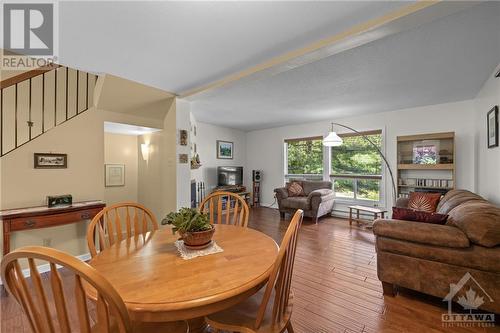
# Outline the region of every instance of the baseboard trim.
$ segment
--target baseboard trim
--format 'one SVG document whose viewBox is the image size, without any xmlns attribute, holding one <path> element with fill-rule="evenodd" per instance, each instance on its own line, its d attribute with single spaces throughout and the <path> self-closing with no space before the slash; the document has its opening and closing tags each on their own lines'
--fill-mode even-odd
<svg viewBox="0 0 500 333">
<path fill-rule="evenodd" d="M 50 271 L 50 264 L 44 264 L 37 266 L 37 269 L 40 274 Z M 91 259 L 91 257 L 90 253 L 86 253 L 75 257 L 78 259 L 85 262 Z M 30 277 L 30 270 L 31 269 L 27 268 L 22 270 L 24 277 L 26 278 Z M 3 282 L 0 277 L 0 285 L 3 285 Z M 55 266 L 59 269 L 63 266 L 57 265 Z"/>
</svg>

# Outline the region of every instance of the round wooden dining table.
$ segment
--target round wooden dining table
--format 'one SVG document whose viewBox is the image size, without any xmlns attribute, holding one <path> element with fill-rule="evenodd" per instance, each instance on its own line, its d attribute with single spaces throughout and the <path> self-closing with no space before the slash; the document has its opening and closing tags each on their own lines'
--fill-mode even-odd
<svg viewBox="0 0 500 333">
<path fill-rule="evenodd" d="M 179 236 L 173 234 L 170 227 L 150 232 L 142 236 L 130 238 L 105 249 L 90 261 L 90 265 L 103 274 L 116 289 L 126 304 L 132 320 L 144 322 L 158 322 L 188 320 L 190 325 L 190 332 L 202 331 L 206 327 L 203 317 L 234 305 L 257 292 L 267 282 L 278 253 L 278 246 L 272 238 L 256 230 L 229 225 L 216 225 L 213 239 L 224 251 L 187 260 L 182 259 L 174 243 Z M 92 298 L 92 291 L 88 289 L 89 294 Z"/>
</svg>

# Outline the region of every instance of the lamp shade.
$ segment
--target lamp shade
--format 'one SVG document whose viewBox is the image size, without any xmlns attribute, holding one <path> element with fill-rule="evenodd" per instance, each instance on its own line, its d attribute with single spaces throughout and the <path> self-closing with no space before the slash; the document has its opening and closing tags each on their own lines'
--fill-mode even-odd
<svg viewBox="0 0 500 333">
<path fill-rule="evenodd" d="M 343 144 L 343 142 L 342 138 L 337 135 L 336 132 L 331 131 L 323 140 L 323 144 L 324 146 L 333 147 L 339 146 Z"/>
</svg>

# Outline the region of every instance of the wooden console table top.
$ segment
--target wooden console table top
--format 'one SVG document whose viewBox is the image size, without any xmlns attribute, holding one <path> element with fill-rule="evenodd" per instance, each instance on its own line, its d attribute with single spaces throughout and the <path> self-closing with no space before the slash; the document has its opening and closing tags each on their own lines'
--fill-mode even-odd
<svg viewBox="0 0 500 333">
<path fill-rule="evenodd" d="M 90 201 L 76 202 L 69 206 L 51 207 L 42 206 L 21 208 L 11 209 L 0 211 L 0 219 L 3 224 L 3 253 L 4 255 L 10 252 L 10 236 L 11 232 L 44 228 L 74 223 L 91 219 L 106 206 L 103 201 Z"/>
</svg>

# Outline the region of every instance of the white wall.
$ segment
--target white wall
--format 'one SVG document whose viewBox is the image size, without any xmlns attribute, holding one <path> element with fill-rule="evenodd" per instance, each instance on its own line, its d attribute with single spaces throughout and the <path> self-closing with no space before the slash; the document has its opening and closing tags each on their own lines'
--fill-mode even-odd
<svg viewBox="0 0 500 333">
<path fill-rule="evenodd" d="M 193 143 L 196 143 L 197 149 L 202 165 L 199 169 L 191 171 L 191 178 L 197 181 L 205 181 L 207 195 L 217 184 L 216 168 L 219 166 L 243 166 L 245 173 L 248 172 L 246 162 L 247 153 L 246 150 L 246 133 L 239 130 L 218 126 L 200 122 L 197 122 L 195 118 L 191 115 L 191 125 L 196 127 L 196 136 L 192 136 Z M 217 159 L 216 140 L 230 141 L 234 143 L 233 159 L 229 160 L 225 159 Z M 250 183 L 248 181 L 243 183 L 248 187 Z"/>
<path fill-rule="evenodd" d="M 104 199 L 107 205 L 110 205 L 126 201 L 138 202 L 138 138 L 134 135 L 129 135 L 106 133 L 104 135 L 104 164 L 121 164 L 125 165 L 125 185 L 121 186 L 105 187 L 104 192 Z"/>
<path fill-rule="evenodd" d="M 190 116 L 190 103 L 184 100 L 176 99 L 176 113 L 177 157 L 177 208 L 186 207 L 190 207 L 190 198 L 191 194 L 190 191 L 191 171 L 190 167 L 191 151 L 190 153 L 191 142 L 190 127 L 191 129 Z M 188 133 L 188 142 L 186 146 L 180 146 L 180 137 L 179 130 L 186 130 Z M 179 163 L 179 154 L 188 154 L 188 164 L 183 164 Z"/>
<path fill-rule="evenodd" d="M 454 131 L 456 135 L 456 187 L 475 191 L 474 134 L 475 128 L 474 101 L 470 101 L 442 104 L 388 112 L 349 118 L 335 119 L 335 121 L 352 127 L 360 131 L 376 129 L 381 129 L 385 131 L 384 144 L 387 157 L 394 172 L 396 172 L 397 157 L 396 152 L 396 136 L 405 135 Z M 251 183 L 251 169 L 259 169 L 263 171 L 263 179 L 261 193 L 261 201 L 264 206 L 273 203 L 273 189 L 284 185 L 284 177 L 283 173 L 284 163 L 283 143 L 285 139 L 312 136 L 325 135 L 329 128 L 329 121 L 319 122 L 254 131 L 247 133 L 247 148 L 246 179 L 247 183 Z M 385 174 L 385 187 L 389 192 L 387 196 L 388 200 L 385 204 L 388 208 L 392 205 L 390 180 Z M 340 133 L 345 132 L 339 129 Z"/>
<path fill-rule="evenodd" d="M 477 189 L 479 194 L 500 206 L 500 147 L 487 149 L 487 113 L 496 105 L 500 105 L 500 78 L 495 78 L 493 74 L 497 72 L 500 65 L 497 68 L 486 82 L 475 99 L 476 133 L 476 143 L 477 153 L 476 157 L 477 163 Z"/>
</svg>

